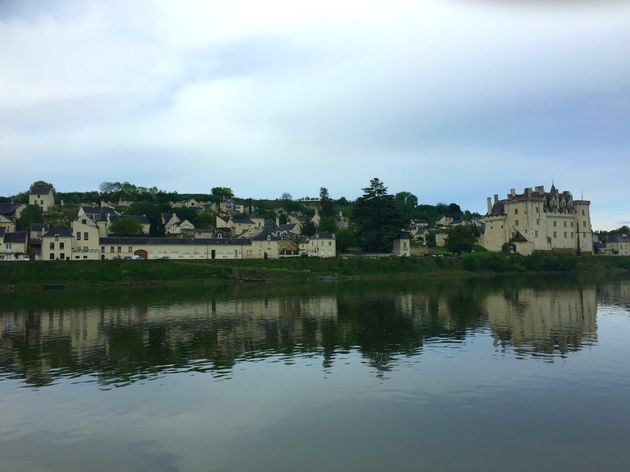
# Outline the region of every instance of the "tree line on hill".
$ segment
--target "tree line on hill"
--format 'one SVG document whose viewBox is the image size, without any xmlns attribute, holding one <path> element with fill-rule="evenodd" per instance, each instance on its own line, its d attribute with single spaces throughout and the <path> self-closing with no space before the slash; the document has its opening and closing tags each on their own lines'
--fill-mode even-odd
<svg viewBox="0 0 630 472">
<path fill-rule="evenodd" d="M 98 191 L 78 192 L 56 192 L 56 202 L 64 201 L 64 208 L 53 216 L 68 222 L 75 218 L 79 203 L 97 206 L 103 201 L 126 204 L 123 215 L 145 215 L 151 224 L 151 236 L 160 236 L 164 234 L 163 213 L 175 212 L 180 220 L 188 220 L 198 228 L 209 228 L 214 226 L 216 213 L 209 209 L 201 211 L 191 208 L 173 208 L 172 203 L 192 199 L 202 202 L 211 202 L 216 204 L 233 199 L 245 205 L 247 210 L 243 216 L 254 210 L 265 218 L 275 220 L 279 208 L 284 210 L 279 216 L 280 223 L 287 223 L 287 213 L 301 214 L 305 221 L 302 231 L 304 235 L 313 235 L 317 230 L 336 234 L 338 250 L 343 251 L 356 246 L 367 252 L 386 252 L 391 250 L 393 240 L 408 228 L 411 220 L 421 220 L 431 226 L 444 215 L 458 221 L 469 219 L 477 214 L 462 211 L 459 205 L 439 203 L 435 205 L 419 204 L 418 197 L 407 190 L 391 195 L 382 180 L 374 178 L 354 202 L 342 197 L 334 200 L 326 187 L 320 187 L 319 198 L 295 200 L 286 192 L 277 200 L 236 199 L 234 193 L 229 187 L 213 187 L 208 194 L 168 192 L 154 187 L 137 186 L 128 182 L 102 182 Z M 120 218 L 111 228 L 113 234 L 127 235 L 140 233 L 140 225 L 131 218 Z M 28 206 L 17 225 L 21 229 L 27 229 L 31 223 L 44 222 L 44 217 L 38 207 Z M 460 241 L 456 248 L 458 252 L 468 249 L 471 240 L 470 229 L 458 229 L 450 239 Z M 28 203 L 28 191 L 3 200 Z M 349 228 L 338 228 L 337 216 L 340 211 L 350 222 Z M 317 226 L 311 221 L 315 206 L 321 218 Z M 33 185 L 45 185 L 55 189 L 50 183 L 39 181 Z"/>
</svg>

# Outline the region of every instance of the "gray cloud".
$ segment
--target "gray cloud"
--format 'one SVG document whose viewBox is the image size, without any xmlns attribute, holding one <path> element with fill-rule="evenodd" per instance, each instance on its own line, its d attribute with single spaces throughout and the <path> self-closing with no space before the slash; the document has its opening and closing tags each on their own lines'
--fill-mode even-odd
<svg viewBox="0 0 630 472">
<path fill-rule="evenodd" d="M 20 192 L 36 177 L 54 181 L 59 189 L 95 189 L 102 180 L 126 180 L 183 191 L 205 191 L 213 185 L 229 185 L 242 195 L 274 197 L 287 190 L 294 195 L 313 195 L 324 184 L 336 195 L 356 196 L 371 177 L 381 176 L 393 191 L 411 190 L 424 201 L 458 201 L 468 208 L 482 210 L 486 194 L 556 181 L 563 187 L 592 198 L 597 225 L 612 226 L 627 212 L 624 178 L 630 169 L 627 157 L 630 150 L 630 58 L 625 51 L 630 38 L 626 22 L 630 6 L 611 2 L 605 6 L 556 9 L 512 9 L 486 2 L 347 2 L 342 5 L 330 1 L 298 6 L 288 1 L 217 3 L 189 1 L 163 2 L 5 2 L 0 9 L 0 34 L 6 47 L 0 49 L 0 164 L 3 168 L 18 160 L 29 164 L 0 177 L 2 194 Z"/>
</svg>

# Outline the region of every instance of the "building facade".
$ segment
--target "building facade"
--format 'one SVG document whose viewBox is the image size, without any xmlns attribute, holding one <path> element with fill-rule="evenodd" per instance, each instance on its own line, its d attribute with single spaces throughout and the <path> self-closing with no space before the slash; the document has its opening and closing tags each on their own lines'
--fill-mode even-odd
<svg viewBox="0 0 630 472">
<path fill-rule="evenodd" d="M 489 251 L 507 251 L 527 255 L 537 251 L 587 255 L 593 253 L 593 238 L 590 215 L 590 202 L 585 200 L 574 200 L 569 191 L 559 192 L 554 185 L 549 192 L 545 192 L 544 187 L 539 186 L 534 189 L 526 188 L 522 194 L 517 194 L 513 188 L 506 199 L 499 200 L 498 195 L 494 194 L 494 201 L 488 196 L 487 203 L 487 213 L 484 219 L 485 230 L 479 241 L 482 246 Z"/>
<path fill-rule="evenodd" d="M 55 202 L 53 189 L 51 187 L 40 185 L 35 185 L 30 188 L 29 194 L 29 205 L 36 205 L 40 207 L 45 214 L 50 207 L 54 206 Z"/>
</svg>

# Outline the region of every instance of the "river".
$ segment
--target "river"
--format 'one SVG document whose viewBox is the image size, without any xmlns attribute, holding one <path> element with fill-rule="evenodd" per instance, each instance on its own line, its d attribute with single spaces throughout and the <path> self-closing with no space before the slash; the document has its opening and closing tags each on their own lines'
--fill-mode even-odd
<svg viewBox="0 0 630 472">
<path fill-rule="evenodd" d="M 1 294 L 0 311 L 0 470 L 5 471 L 402 471 L 532 471 L 614 471 L 630 469 L 630 280 L 586 281 L 564 276 L 309 284 L 137 289 L 102 289 Z"/>
</svg>

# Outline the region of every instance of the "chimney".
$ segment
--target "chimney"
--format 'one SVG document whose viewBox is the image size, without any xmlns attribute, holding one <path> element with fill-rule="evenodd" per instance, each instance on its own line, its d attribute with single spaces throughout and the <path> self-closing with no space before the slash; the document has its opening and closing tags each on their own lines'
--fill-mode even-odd
<svg viewBox="0 0 630 472">
<path fill-rule="evenodd" d="M 498 203 L 498 194 L 494 194 L 494 202 L 495 204 Z"/>
<path fill-rule="evenodd" d="M 537 186 L 536 189 L 536 193 L 540 194 L 544 194 L 544 186 Z"/>
<path fill-rule="evenodd" d="M 510 196 L 514 197 L 515 195 L 516 197 L 516 193 L 515 188 L 511 188 L 510 192 Z"/>
<path fill-rule="evenodd" d="M 487 197 L 487 212 L 489 215 L 492 211 L 492 204 L 491 197 Z"/>
</svg>

